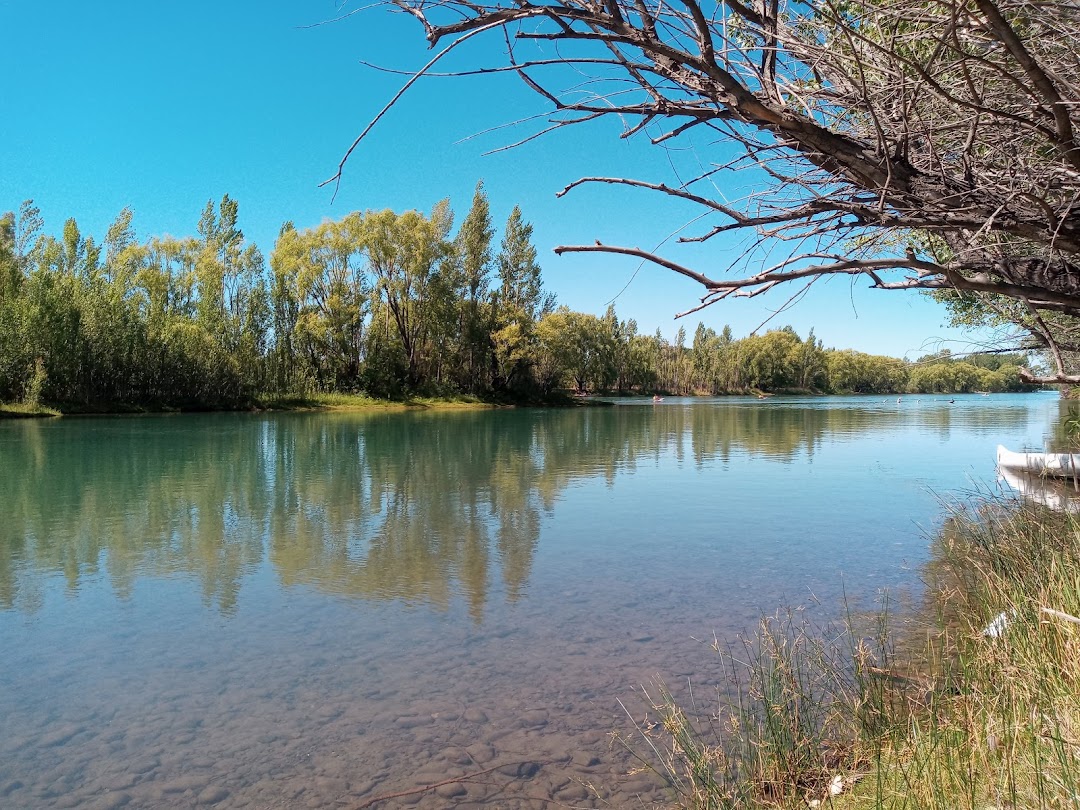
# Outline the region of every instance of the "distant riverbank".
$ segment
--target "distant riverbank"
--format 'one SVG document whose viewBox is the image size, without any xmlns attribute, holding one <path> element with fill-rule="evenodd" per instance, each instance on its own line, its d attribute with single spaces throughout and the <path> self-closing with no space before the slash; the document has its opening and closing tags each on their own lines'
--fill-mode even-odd
<svg viewBox="0 0 1080 810">
<path fill-rule="evenodd" d="M 442 398 L 422 397 L 399 400 L 378 399 L 360 395 L 329 394 L 304 396 L 276 396 L 258 400 L 242 407 L 217 409 L 204 407 L 187 408 L 139 406 L 111 403 L 96 407 L 79 406 L 74 408 L 39 406 L 20 404 L 0 405 L 0 418 L 41 418 L 80 415 L 121 415 L 167 413 L 186 413 L 216 411 L 228 412 L 293 411 L 346 411 L 428 409 L 479 409 L 499 407 L 497 403 L 488 403 L 475 398 L 465 397 Z"/>
<path fill-rule="evenodd" d="M 99 405 L 66 404 L 36 405 L 25 403 L 0 403 L 0 419 L 44 418 L 64 416 L 153 414 L 158 413 L 253 412 L 403 410 L 459 410 L 516 407 L 573 407 L 606 406 L 611 404 L 606 398 L 620 395 L 611 393 L 579 395 L 558 391 L 541 398 L 496 400 L 461 394 L 443 397 L 419 396 L 396 399 L 378 398 L 365 395 L 337 393 L 266 395 L 234 408 L 224 404 L 218 407 L 199 404 L 190 406 L 162 406 L 122 403 L 103 403 Z M 774 392 L 752 390 L 723 395 L 753 397 L 762 400 L 788 396 L 831 396 L 818 391 L 794 389 Z M 847 394 L 856 397 L 877 398 L 878 394 Z M 649 395 L 633 394 L 631 398 L 649 399 Z M 939 394 L 954 399 L 965 394 Z M 666 396 L 677 396 L 665 392 Z M 702 394 L 702 398 L 712 397 Z"/>
<path fill-rule="evenodd" d="M 13 419 L 47 417 L 53 417 L 62 415 L 60 411 L 48 407 L 37 405 L 31 405 L 18 403 L 8 404 L 0 403 L 0 419 Z"/>
<path fill-rule="evenodd" d="M 572 407 L 601 404 L 594 401 L 571 397 L 567 395 L 551 395 L 541 400 L 529 401 L 495 401 L 467 395 L 457 395 L 445 397 L 411 397 L 403 399 L 382 399 L 359 394 L 276 395 L 261 397 L 243 406 L 218 408 L 199 406 L 189 408 L 181 407 L 104 403 L 99 406 L 54 406 L 20 403 L 0 404 L 0 419 L 43 418 L 80 415 L 123 415 L 159 413 L 220 412 L 344 411 L 385 410 L 470 410 L 522 406 Z"/>
</svg>

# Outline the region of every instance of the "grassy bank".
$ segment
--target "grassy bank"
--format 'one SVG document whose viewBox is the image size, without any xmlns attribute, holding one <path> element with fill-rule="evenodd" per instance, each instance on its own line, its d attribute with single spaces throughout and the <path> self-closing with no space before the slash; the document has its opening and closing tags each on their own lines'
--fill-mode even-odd
<svg viewBox="0 0 1080 810">
<path fill-rule="evenodd" d="M 47 417 L 61 416 L 61 412 L 55 409 L 48 407 L 23 403 L 9 403 L 11 404 L 0 403 L 0 419 Z"/>
<path fill-rule="evenodd" d="M 777 807 L 956 809 L 1055 808 L 1080 807 L 1080 617 L 1080 518 L 990 499 L 951 517 L 935 542 L 932 562 L 926 567 L 926 603 L 914 614 L 851 616 L 839 627 L 810 627 L 793 612 L 765 619 L 758 633 L 738 647 L 716 649 L 727 677 L 718 705 L 695 706 L 658 683 L 648 691 L 652 714 L 629 744 L 671 783 L 679 806 L 703 809 Z"/>
<path fill-rule="evenodd" d="M 315 394 L 311 395 L 279 395 L 259 397 L 245 404 L 234 407 L 214 407 L 201 405 L 188 408 L 171 406 L 135 405 L 124 403 L 103 403 L 93 406 L 66 406 L 62 404 L 52 407 L 21 404 L 0 404 L 0 418 L 44 417 L 68 415 L 122 415 L 160 413 L 223 411 L 343 411 L 433 409 L 471 409 L 497 407 L 497 403 L 488 403 L 474 397 L 460 396 L 442 398 L 434 397 L 419 397 L 400 400 L 377 399 L 361 395 L 339 394 Z"/>
<path fill-rule="evenodd" d="M 463 409 L 495 407 L 494 403 L 486 402 L 476 397 L 465 395 L 457 395 L 449 397 L 416 397 L 399 400 L 379 399 L 360 394 L 335 394 L 326 394 L 268 396 L 260 397 L 253 405 L 254 410 L 285 411 L 310 410 L 321 411 L 345 411 L 375 409 L 399 409 L 416 408 Z"/>
<path fill-rule="evenodd" d="M 234 407 L 215 407 L 204 405 L 184 407 L 121 403 L 102 403 L 93 406 L 56 404 L 49 406 L 20 403 L 0 404 L 0 419 L 7 418 L 50 417 L 65 415 L 101 415 L 221 411 L 343 411 L 428 409 L 458 410 L 521 406 L 572 407 L 597 404 L 578 399 L 561 392 L 556 392 L 544 398 L 530 401 L 495 400 L 460 394 L 442 397 L 420 396 L 397 399 L 380 399 L 361 394 L 334 393 L 293 395 L 264 395 Z"/>
</svg>

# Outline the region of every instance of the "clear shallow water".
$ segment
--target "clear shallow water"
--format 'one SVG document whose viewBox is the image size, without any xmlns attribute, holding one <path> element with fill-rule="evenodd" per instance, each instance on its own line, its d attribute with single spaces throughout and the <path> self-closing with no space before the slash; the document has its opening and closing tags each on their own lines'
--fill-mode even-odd
<svg viewBox="0 0 1080 810">
<path fill-rule="evenodd" d="M 663 801 L 664 793 L 646 776 L 627 776 L 632 764 L 606 734 L 632 730 L 619 702 L 640 715 L 635 688 L 657 676 L 706 688 L 720 677 L 709 644 L 733 638 L 780 605 L 816 602 L 827 615 L 843 596 L 869 605 L 881 588 L 914 593 L 943 498 L 993 484 L 995 445 L 1041 448 L 1064 406 L 1053 395 L 891 398 L 617 401 L 613 408 L 381 414 L 200 415 L 0 422 L 0 807 L 361 807 L 375 798 L 479 772 L 477 779 L 381 802 L 375 806 L 468 807 L 628 806 Z"/>
</svg>

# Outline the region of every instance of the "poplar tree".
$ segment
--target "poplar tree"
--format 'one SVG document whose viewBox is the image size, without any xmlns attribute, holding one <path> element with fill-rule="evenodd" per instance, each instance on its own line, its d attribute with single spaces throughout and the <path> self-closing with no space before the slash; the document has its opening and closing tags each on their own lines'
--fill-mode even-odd
<svg viewBox="0 0 1080 810">
<path fill-rule="evenodd" d="M 537 324 L 554 310 L 555 300 L 553 295 L 544 293 L 536 249 L 532 243 L 533 226 L 524 220 L 519 207 L 515 206 L 508 217 L 496 262 L 499 275 L 499 286 L 494 296 L 494 320 L 492 338 L 494 349 L 493 365 L 496 389 L 527 386 L 534 381 L 529 378 L 529 370 L 538 359 Z"/>
<path fill-rule="evenodd" d="M 485 389 L 485 379 L 490 368 L 491 340 L 489 293 L 492 262 L 492 240 L 494 236 L 488 199 L 481 180 L 476 186 L 470 209 L 455 239 L 455 248 L 461 268 L 462 299 L 460 303 L 460 337 L 465 373 L 464 387 L 475 393 Z"/>
</svg>

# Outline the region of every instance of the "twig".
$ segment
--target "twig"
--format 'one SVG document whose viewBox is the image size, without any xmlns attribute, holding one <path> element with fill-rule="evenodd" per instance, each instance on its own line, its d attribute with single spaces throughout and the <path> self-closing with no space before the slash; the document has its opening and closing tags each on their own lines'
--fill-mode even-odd
<svg viewBox="0 0 1080 810">
<path fill-rule="evenodd" d="M 1040 609 L 1042 613 L 1073 624 L 1080 625 L 1080 618 L 1064 612 L 1043 606 Z"/>
</svg>

